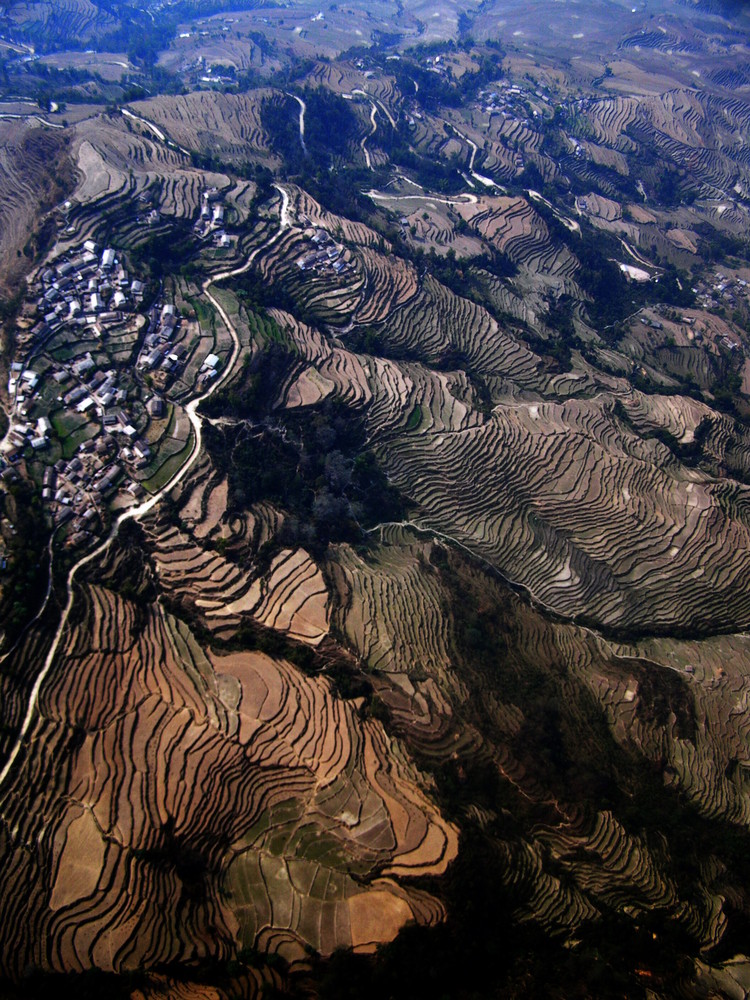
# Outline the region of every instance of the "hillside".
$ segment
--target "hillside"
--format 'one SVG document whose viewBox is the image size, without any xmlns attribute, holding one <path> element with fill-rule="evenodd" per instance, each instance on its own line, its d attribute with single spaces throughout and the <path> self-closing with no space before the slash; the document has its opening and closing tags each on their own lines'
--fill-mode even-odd
<svg viewBox="0 0 750 1000">
<path fill-rule="evenodd" d="M 8 7 L 2 100 L 0 262 L 8 376 L 0 452 L 0 888 L 0 993 L 11 998 L 59 995 L 161 998 L 360 997 L 740 997 L 748 993 L 750 797 L 746 726 L 750 671 L 750 203 L 747 15 L 708 5 L 550 7 L 543 18 L 512 2 L 457 7 L 386 3 L 327 9 L 279 5 Z M 149 55 L 130 45 L 120 75 L 97 76 L 95 59 L 146 29 L 153 22 Z M 103 31 L 87 69 L 42 69 L 22 45 L 38 45 L 61 63 Z M 13 84 L 45 80 L 36 104 Z"/>
</svg>

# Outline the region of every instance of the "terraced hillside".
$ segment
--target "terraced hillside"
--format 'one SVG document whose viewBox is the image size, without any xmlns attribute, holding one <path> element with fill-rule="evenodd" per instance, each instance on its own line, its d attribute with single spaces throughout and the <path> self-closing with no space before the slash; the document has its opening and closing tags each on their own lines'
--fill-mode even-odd
<svg viewBox="0 0 750 1000">
<path fill-rule="evenodd" d="M 22 3 L 9 3 L 4 6 L 3 15 L 11 31 L 39 48 L 46 49 L 88 41 L 118 28 L 120 18 L 105 5 L 85 0 L 53 0 L 34 4 Z"/>
<path fill-rule="evenodd" d="M 2 121 L 0 125 L 0 188 L 3 211 L 0 221 L 0 268 L 4 292 L 15 290 L 17 278 L 29 267 L 34 252 L 29 237 L 39 226 L 43 216 L 62 201 L 73 186 L 74 177 L 69 152 L 69 137 L 61 134 L 62 130 L 47 128 L 37 122 L 24 122 Z M 43 245 L 46 237 L 39 232 L 40 239 Z"/>
<path fill-rule="evenodd" d="M 427 277 L 418 293 L 406 270 L 367 246 L 357 249 L 341 312 L 327 292 L 324 317 L 376 330 L 380 349 L 392 357 L 374 357 L 347 351 L 281 314 L 276 319 L 295 359 L 278 402 L 296 411 L 325 397 L 346 403 L 364 422 L 367 438 L 396 486 L 415 504 L 412 523 L 438 532 L 475 551 L 550 610 L 612 629 L 671 630 L 691 626 L 705 631 L 747 621 L 748 610 L 742 580 L 748 551 L 743 510 L 746 487 L 685 465 L 667 445 L 649 436 L 653 429 L 626 417 L 641 396 L 624 381 L 585 373 L 583 358 L 568 376 L 544 374 L 540 359 L 484 310 Z M 296 257 L 294 226 L 272 249 L 273 264 L 262 255 L 256 259 L 265 279 L 282 281 L 315 316 L 317 288 L 328 288 L 328 279 L 297 277 L 282 258 Z M 491 408 L 462 371 L 438 371 L 428 365 L 445 366 L 445 358 L 465 364 L 489 393 Z M 367 274 L 364 300 L 353 299 L 359 267 Z M 710 412 L 710 407 L 692 420 L 691 434 Z M 673 439 L 688 440 L 683 429 Z M 471 475 L 480 466 L 482 478 Z"/>
<path fill-rule="evenodd" d="M 17 897 L 17 925 L 27 928 L 23 944 L 7 922 L 17 956 L 3 971 L 20 973 L 28 964 L 61 972 L 88 968 L 121 971 L 200 957 L 225 958 L 242 946 L 272 950 L 294 963 L 304 959 L 306 946 L 327 954 L 341 946 L 365 950 L 393 937 L 406 920 L 432 923 L 443 915 L 439 901 L 401 886 L 398 879 L 419 872 L 440 874 L 456 853 L 456 833 L 425 796 L 429 785 L 378 721 L 361 719 L 356 702 L 340 700 L 326 679 L 306 677 L 284 659 L 260 653 L 205 653 L 188 627 L 140 595 L 133 603 L 108 588 L 104 582 L 85 586 L 78 599 L 82 617 L 67 641 L 55 680 L 45 690 L 34 738 L 57 748 L 43 777 L 29 757 L 14 777 L 15 792 L 39 796 L 24 822 L 4 842 L 3 856 L 14 857 L 14 876 L 27 890 L 17 896 L 8 882 L 2 894 Z M 121 550 L 112 554 L 110 571 L 128 557 Z M 23 845 L 38 844 L 30 855 Z"/>
<path fill-rule="evenodd" d="M 553 6 L 533 28 L 526 4 L 389 5 L 188 10 L 169 49 L 142 60 L 126 104 L 44 112 L 17 98 L 3 104 L 4 280 L 16 261 L 35 270 L 16 302 L 3 307 L 12 354 L 0 455 L 0 583 L 20 584 L 0 658 L 0 986 L 11 998 L 84 988 L 132 999 L 378 996 L 727 998 L 746 995 L 750 820 L 746 715 L 750 669 L 750 262 L 744 36 L 718 9 Z M 44 232 L 30 240 L 31 223 L 51 209 Z M 153 6 L 154 23 L 181 13 Z"/>
<path fill-rule="evenodd" d="M 133 111 L 156 125 L 174 142 L 192 152 L 210 151 L 209 155 L 221 161 L 236 165 L 260 159 L 273 162 L 268 138 L 261 125 L 259 109 L 271 91 L 258 90 L 246 95 L 218 95 L 213 93 L 197 92 L 181 97 L 160 97 L 150 101 L 134 102 Z"/>
</svg>

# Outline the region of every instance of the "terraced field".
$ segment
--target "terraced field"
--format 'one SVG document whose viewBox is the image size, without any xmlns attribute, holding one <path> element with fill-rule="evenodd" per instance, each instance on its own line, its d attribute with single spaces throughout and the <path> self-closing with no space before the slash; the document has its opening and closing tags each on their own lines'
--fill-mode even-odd
<svg viewBox="0 0 750 1000">
<path fill-rule="evenodd" d="M 97 499 L 101 547 L 75 550 L 63 511 L 50 542 L 50 589 L 37 618 L 0 652 L 0 800 L 0 975 L 23 987 L 29 974 L 111 973 L 132 999 L 337 995 L 388 996 L 629 996 L 653 1000 L 746 995 L 750 805 L 747 717 L 750 677 L 750 268 L 748 264 L 746 38 L 713 10 L 557 6 L 532 32 L 526 4 L 428 5 L 420 1 L 392 11 L 276 7 L 190 16 L 153 71 L 130 53 L 154 95 L 110 110 L 76 108 L 70 125 L 55 130 L 20 97 L 7 104 L 0 164 L 2 247 L 24 267 L 31 223 L 64 199 L 46 223 L 55 252 L 37 257 L 40 272 L 89 238 L 98 242 L 74 288 L 57 269 L 22 300 L 16 320 L 25 348 L 7 404 L 23 443 L 1 470 L 0 555 L 14 570 L 18 477 L 50 501 L 55 463 L 82 454 L 123 456 L 136 434 L 153 453 L 128 469 L 116 504 Z M 96 370 L 133 361 L 116 399 L 75 415 L 56 393 L 97 388 L 73 367 L 89 352 Z M 98 282 L 107 300 L 142 274 L 145 281 L 128 322 L 92 299 Z M 343 124 L 318 164 L 320 107 Z M 147 337 L 163 338 L 165 369 L 136 364 Z M 74 3 L 67 20 L 85 36 L 93 13 Z M 103 246 L 116 247 L 121 276 L 97 260 Z M 176 334 L 161 330 L 168 302 L 179 319 Z"/>
<path fill-rule="evenodd" d="M 73 187 L 73 171 L 68 149 L 69 140 L 56 129 L 46 128 L 35 121 L 27 122 L 1 121 L 0 126 L 0 197 L 4 206 L 0 223 L 0 268 L 4 289 L 12 289 L 17 278 L 28 266 L 26 257 L 19 257 L 29 241 L 29 236 L 37 227 L 42 216 L 61 201 Z"/>
<path fill-rule="evenodd" d="M 16 897 L 8 881 L 2 892 L 17 899 L 14 922 L 28 929 L 5 972 L 20 970 L 28 963 L 55 971 L 95 967 L 116 972 L 204 955 L 220 958 L 239 946 L 258 946 L 301 962 L 307 945 L 326 953 L 343 945 L 365 950 L 393 937 L 406 920 L 435 921 L 443 911 L 436 899 L 400 886 L 398 878 L 418 872 L 442 873 L 456 851 L 456 835 L 421 790 L 425 782 L 377 721 L 361 721 L 354 703 L 337 699 L 327 680 L 306 678 L 287 662 L 258 653 L 204 654 L 187 627 L 154 607 L 125 601 L 103 585 L 87 585 L 79 596 L 84 617 L 69 638 L 57 676 L 46 688 L 35 736 L 58 748 L 44 773 L 22 766 L 5 796 L 33 796 L 34 808 L 3 846 L 15 862 L 5 873 L 27 889 Z M 29 855 L 23 846 L 33 840 L 39 847 Z M 378 871 L 366 888 L 360 877 Z M 72 730 L 82 735 L 70 744 Z"/>
<path fill-rule="evenodd" d="M 601 382 L 597 399 L 586 399 L 592 384 L 581 372 L 567 379 L 568 402 L 545 401 L 538 394 L 562 392 L 567 380 L 542 374 L 539 357 L 502 329 L 488 313 L 428 278 L 416 296 L 401 269 L 390 277 L 379 252 L 363 246 L 356 253 L 368 273 L 366 306 L 348 307 L 338 317 L 375 325 L 382 345 L 391 353 L 419 358 L 419 363 L 370 358 L 344 351 L 280 313 L 275 318 L 308 366 L 296 370 L 280 397 L 288 408 L 307 407 L 332 394 L 358 409 L 365 405 L 368 436 L 393 481 L 418 507 L 414 522 L 447 535 L 484 557 L 543 604 L 562 614 L 583 615 L 609 628 L 674 629 L 690 622 L 703 628 L 724 627 L 747 616 L 744 591 L 735 584 L 745 572 L 744 486 L 720 482 L 677 462 L 665 445 L 644 438 L 656 425 L 638 422 L 637 397 L 622 381 Z M 440 374 L 424 366 L 452 356 L 462 358 L 495 388 L 492 413 L 480 412 L 474 389 L 461 373 Z M 686 443 L 708 411 L 694 406 L 689 426 L 656 420 L 656 424 Z M 281 273 L 261 257 L 258 266 L 273 281 Z M 273 259 L 294 254 L 281 240 L 274 246 Z M 537 393 L 537 402 L 511 401 L 521 391 Z M 474 486 L 469 470 L 481 466 L 485 472 Z M 629 419 L 618 417 L 617 400 Z"/>
<path fill-rule="evenodd" d="M 86 41 L 97 35 L 112 31 L 119 25 L 118 17 L 103 6 L 87 0 L 52 0 L 32 4 L 21 2 L 7 4 L 3 13 L 13 27 L 32 43 L 43 49 L 53 49 L 75 42 Z"/>
<path fill-rule="evenodd" d="M 148 101 L 135 102 L 132 106 L 134 112 L 157 125 L 174 142 L 192 152 L 207 148 L 221 160 L 234 164 L 258 159 L 273 165 L 274 159 L 269 148 L 269 141 L 260 122 L 260 106 L 273 91 L 257 90 L 247 95 L 219 95 L 209 92 L 197 92 L 181 97 L 161 97 Z"/>
</svg>

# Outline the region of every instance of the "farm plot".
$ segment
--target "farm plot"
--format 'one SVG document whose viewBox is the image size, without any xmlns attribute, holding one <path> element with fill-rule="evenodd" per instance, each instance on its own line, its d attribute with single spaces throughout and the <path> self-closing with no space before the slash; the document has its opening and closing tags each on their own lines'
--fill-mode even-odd
<svg viewBox="0 0 750 1000">
<path fill-rule="evenodd" d="M 61 457 L 68 459 L 72 458 L 78 449 L 79 445 L 95 436 L 100 429 L 84 415 L 64 410 L 51 413 L 52 427 L 61 447 Z"/>
<path fill-rule="evenodd" d="M 133 324 L 113 326 L 108 329 L 105 345 L 105 350 L 113 365 L 120 367 L 135 361 L 135 350 L 140 341 L 140 333 L 145 321 L 144 317 L 139 317 L 139 322 Z"/>
<path fill-rule="evenodd" d="M 79 71 L 83 70 L 100 77 L 104 80 L 112 82 L 120 82 L 125 74 L 129 77 L 137 77 L 139 69 L 130 62 L 126 53 L 96 52 L 92 51 L 84 52 L 68 51 L 70 52 L 58 52 L 44 56 L 39 61 L 43 64 L 59 70 L 74 69 Z"/>
<path fill-rule="evenodd" d="M 740 186 L 746 186 L 750 177 L 744 151 L 750 125 L 747 109 L 730 98 L 696 92 L 689 88 L 675 87 L 671 81 L 664 81 L 666 85 L 644 98 L 630 96 L 600 99 L 587 108 L 586 116 L 598 142 L 603 146 L 623 153 L 632 150 L 634 142 L 649 146 L 664 160 L 688 171 L 691 188 L 707 197 L 726 196 L 741 177 Z M 630 139 L 623 139 L 623 133 L 627 127 Z"/>
<path fill-rule="evenodd" d="M 57 2 L 44 1 L 32 4 L 19 2 L 7 4 L 3 12 L 16 30 L 41 50 L 62 48 L 73 43 L 74 46 L 97 36 L 114 30 L 119 22 L 115 15 L 90 0 L 64 0 Z"/>
<path fill-rule="evenodd" d="M 4 208 L 0 220 L 0 264 L 7 292 L 28 266 L 26 257 L 19 257 L 41 215 L 59 202 L 73 187 L 73 170 L 67 140 L 58 130 L 46 129 L 37 124 L 14 121 L 0 121 L 0 200 Z"/>
<path fill-rule="evenodd" d="M 436 578 L 423 570 L 433 551 L 431 543 L 419 543 L 406 531 L 394 527 L 382 535 L 384 544 L 373 548 L 366 559 L 345 546 L 337 547 L 328 566 L 338 593 L 335 618 L 338 627 L 365 664 L 376 692 L 388 709 L 399 732 L 408 733 L 409 744 L 419 746 L 421 753 L 439 755 L 444 747 L 444 740 L 454 721 L 453 700 L 461 700 L 463 688 L 451 665 L 452 622 L 445 614 L 445 596 Z"/>
<path fill-rule="evenodd" d="M 747 570 L 746 524 L 740 512 L 747 488 L 681 465 L 665 444 L 641 435 L 617 417 L 613 399 L 605 393 L 595 399 L 552 402 L 497 403 L 489 417 L 482 416 L 466 374 L 431 372 L 417 364 L 353 356 L 350 351 L 332 350 L 301 329 L 304 355 L 315 368 L 282 392 L 284 405 L 306 405 L 332 392 L 365 407 L 368 434 L 392 480 L 419 508 L 415 522 L 451 537 L 483 556 L 547 607 L 572 617 L 582 614 L 605 627 L 675 629 L 688 620 L 716 628 L 748 616 L 747 595 L 737 582 Z M 345 382 L 356 374 L 358 383 L 353 397 Z M 496 363 L 490 354 L 484 364 L 508 364 L 502 353 Z M 363 396 L 360 389 L 362 374 L 369 391 Z M 696 413 L 688 421 L 694 434 Z"/>
<path fill-rule="evenodd" d="M 226 514 L 227 482 L 211 487 L 210 479 L 199 481 L 188 501 L 185 515 L 190 526 L 189 533 L 168 524 L 156 523 L 151 532 L 156 568 L 162 588 L 179 600 L 194 607 L 210 630 L 225 638 L 235 635 L 245 616 L 266 627 L 274 629 L 297 641 L 317 647 L 327 635 L 330 611 L 328 589 L 319 568 L 304 549 L 281 549 L 262 573 L 255 566 L 258 549 L 275 534 L 274 522 L 263 509 L 250 511 L 235 523 Z M 242 566 L 225 556 L 209 541 L 212 537 L 234 547 L 239 543 L 243 551 Z"/>
<path fill-rule="evenodd" d="M 187 459 L 192 450 L 194 433 L 185 413 L 181 408 L 174 406 L 168 427 L 152 450 L 152 455 L 147 465 L 136 473 L 136 477 L 149 492 L 155 492 L 168 481 Z"/>
<path fill-rule="evenodd" d="M 398 200 L 391 202 L 393 209 L 401 213 L 400 218 L 406 237 L 414 247 L 429 251 L 433 250 L 442 256 L 452 249 L 458 258 L 475 257 L 486 252 L 482 241 L 475 237 L 457 232 L 455 220 L 445 206 L 429 199 L 411 202 Z"/>
<path fill-rule="evenodd" d="M 201 956 L 224 961 L 243 945 L 279 952 L 291 959 L 304 959 L 306 945 L 327 953 L 343 945 L 367 950 L 392 938 L 407 920 L 429 922 L 442 918 L 442 906 L 425 893 L 400 885 L 401 876 L 443 871 L 456 852 L 457 838 L 420 786 L 424 780 L 375 720 L 361 721 L 354 703 L 337 698 L 325 678 L 308 678 L 283 661 L 256 652 L 206 657 L 185 625 L 163 613 L 157 605 L 135 606 L 102 587 L 89 585 L 80 592 L 84 620 L 68 637 L 62 668 L 43 693 L 34 739 L 43 734 L 53 752 L 43 775 L 26 764 L 15 773 L 11 800 L 26 807 L 17 815 L 18 836 L 3 845 L 13 862 L 4 868 L 4 897 L 11 901 L 12 922 L 3 922 L 2 936 L 13 930 L 15 948 L 2 947 L 7 973 L 20 972 L 31 960 L 37 968 L 61 971 L 93 968 L 120 971 L 194 959 L 199 938 Z M 70 725 L 83 735 L 75 750 L 65 750 Z M 39 845 L 34 853 L 22 848 L 31 839 Z"/>
<path fill-rule="evenodd" d="M 690 690 L 693 701 L 698 738 L 691 742 L 684 738 L 675 738 L 669 742 L 668 754 L 675 782 L 703 814 L 722 818 L 746 826 L 750 823 L 750 802 L 746 787 L 746 754 L 747 728 L 745 714 L 736 708 L 746 703 L 750 686 L 750 649 L 745 635 L 726 635 L 701 640 L 649 639 L 617 647 L 619 653 L 627 657 L 643 657 L 683 677 Z M 615 717 L 625 709 L 613 699 L 608 711 Z M 651 753 L 655 753 L 654 734 L 651 734 Z M 634 718 L 629 724 L 634 732 L 638 724 Z"/>
<path fill-rule="evenodd" d="M 746 487 L 713 482 L 706 476 L 674 464 L 659 443 L 613 432 L 612 420 L 602 403 L 573 402 L 496 408 L 489 423 L 447 435 L 432 428 L 393 439 L 383 456 L 393 480 L 424 508 L 419 522 L 447 533 L 480 552 L 547 606 L 576 617 L 580 612 L 609 627 L 677 627 L 686 620 L 716 624 L 747 617 L 746 594 L 734 584 L 746 570 L 745 522 L 729 513 L 724 495 L 741 504 Z M 474 483 L 461 469 L 483 468 L 483 476 Z M 717 550 L 716 539 L 725 539 Z"/>
<path fill-rule="evenodd" d="M 317 64 L 307 76 L 308 85 L 323 87 L 336 93 L 366 99 L 374 97 L 382 104 L 395 121 L 399 118 L 402 97 L 393 77 L 382 73 L 371 74 L 351 62 L 342 60 L 335 63 L 327 62 Z"/>
<path fill-rule="evenodd" d="M 455 358 L 458 365 L 465 363 L 473 370 L 486 375 L 495 375 L 514 380 L 528 387 L 540 388 L 542 383 L 538 373 L 539 359 L 511 334 L 504 331 L 488 312 L 467 299 L 461 298 L 428 275 L 419 292 L 398 312 L 377 328 L 379 337 L 389 351 L 402 352 L 429 363 L 434 363 Z"/>
<path fill-rule="evenodd" d="M 131 105 L 136 114 L 156 124 L 176 144 L 192 151 L 210 150 L 229 162 L 244 164 L 251 159 L 258 160 L 270 166 L 279 166 L 270 150 L 269 139 L 262 127 L 260 116 L 261 104 L 275 91 L 259 89 L 247 94 L 234 95 L 199 91 L 183 96 L 170 97 L 162 96 L 146 101 L 136 102 Z"/>
<path fill-rule="evenodd" d="M 554 277 L 571 278 L 577 266 L 577 260 L 566 247 L 558 245 L 551 239 L 546 224 L 524 198 L 484 198 L 477 204 L 456 204 L 456 211 L 474 229 L 518 264 Z"/>
<path fill-rule="evenodd" d="M 189 76 L 194 79 L 216 67 L 220 74 L 222 67 L 230 66 L 237 72 L 252 70 L 262 74 L 269 74 L 282 68 L 282 61 L 267 44 L 258 44 L 250 37 L 251 31 L 242 31 L 245 22 L 241 12 L 237 12 L 237 22 L 233 16 L 231 31 L 225 21 L 205 22 L 209 27 L 197 32 L 194 26 L 185 25 L 172 40 L 169 48 L 159 54 L 159 65 L 172 72 L 185 73 L 189 68 L 194 70 Z M 203 69 L 197 69 L 199 62 Z"/>
</svg>

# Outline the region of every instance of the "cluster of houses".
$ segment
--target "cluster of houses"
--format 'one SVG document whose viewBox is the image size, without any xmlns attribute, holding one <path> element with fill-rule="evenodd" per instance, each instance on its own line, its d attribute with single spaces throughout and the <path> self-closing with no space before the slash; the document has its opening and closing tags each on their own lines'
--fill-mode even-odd
<svg viewBox="0 0 750 1000">
<path fill-rule="evenodd" d="M 750 305 L 750 282 L 736 275 L 728 276 L 717 270 L 712 279 L 700 282 L 693 290 L 701 307 L 709 310 L 721 308 L 723 306 L 734 310 L 738 305 L 740 299 L 744 299 L 746 303 Z"/>
<path fill-rule="evenodd" d="M 137 279 L 131 279 L 112 248 L 105 248 L 102 252 L 93 240 L 87 240 L 79 249 L 63 257 L 56 265 L 45 268 L 38 277 L 36 304 L 31 306 L 37 322 L 30 324 L 28 312 L 21 316 L 17 341 L 17 356 L 22 357 L 64 328 L 68 328 L 80 338 L 83 334 L 100 338 L 107 328 L 122 322 L 125 314 L 132 312 L 142 299 L 145 289 L 143 282 Z"/>
<path fill-rule="evenodd" d="M 4 478 L 14 477 L 13 462 L 36 455 L 43 463 L 42 496 L 56 526 L 68 525 L 67 544 L 78 545 L 90 539 L 105 524 L 107 507 L 118 490 L 125 501 L 138 499 L 144 492 L 136 474 L 147 467 L 152 457 L 150 447 L 142 436 L 151 418 L 158 419 L 167 416 L 166 402 L 156 393 L 144 404 L 142 390 L 136 386 L 129 370 L 101 365 L 102 353 L 59 350 L 60 333 L 67 334 L 63 346 L 99 339 L 106 343 L 109 327 L 137 329 L 136 309 L 146 289 L 140 280 L 131 280 L 110 247 L 101 251 L 91 240 L 44 270 L 38 276 L 25 311 L 24 339 L 11 366 L 8 388 L 10 400 L 9 427 L 0 447 L 0 467 Z M 153 306 L 147 339 L 152 344 L 173 338 L 180 320 L 173 305 Z M 53 436 L 66 428 L 86 426 L 85 438 L 72 454 L 54 461 L 55 453 L 50 451 Z"/>
<path fill-rule="evenodd" d="M 195 231 L 199 238 L 206 240 L 210 239 L 215 246 L 225 249 L 232 247 L 236 239 L 225 231 L 225 218 L 226 210 L 221 201 L 220 194 L 217 188 L 213 187 L 203 192 L 202 197 L 200 214 L 195 226 Z"/>
<path fill-rule="evenodd" d="M 82 444 L 74 457 L 68 460 L 62 459 L 44 469 L 42 487 L 42 498 L 51 510 L 56 527 L 70 523 L 67 545 L 75 546 L 88 542 L 102 526 L 105 515 L 104 503 L 120 485 L 134 500 L 145 494 L 144 488 L 138 483 L 128 479 L 124 464 L 117 459 L 123 450 L 114 434 L 105 433 Z"/>
<path fill-rule="evenodd" d="M 310 226 L 304 232 L 304 237 L 312 244 L 311 249 L 297 260 L 297 265 L 302 272 L 313 271 L 318 273 L 333 272 L 338 275 L 344 273 L 351 268 L 350 255 L 348 250 L 336 243 L 326 230 Z M 303 222 L 307 220 L 302 217 Z"/>
<path fill-rule="evenodd" d="M 2 462 L 13 463 L 29 448 L 43 456 L 49 445 L 53 425 L 49 415 L 29 417 L 44 405 L 37 396 L 38 389 L 48 379 L 53 379 L 60 391 L 53 403 L 56 419 L 65 420 L 67 415 L 85 415 L 95 426 L 95 433 L 81 443 L 72 457 L 47 465 L 44 470 L 42 484 L 42 499 L 49 508 L 56 526 L 72 522 L 67 544 L 76 545 L 90 538 L 102 522 L 103 501 L 120 485 L 134 499 L 143 494 L 143 487 L 127 475 L 148 465 L 150 448 L 139 436 L 128 402 L 128 392 L 120 386 L 120 375 L 116 370 L 100 371 L 88 353 L 69 364 L 46 370 L 42 378 L 31 369 L 18 370 L 20 363 L 14 363 L 11 380 L 16 382 L 10 428 L 3 445 Z"/>
<path fill-rule="evenodd" d="M 531 120 L 541 117 L 545 110 L 551 113 L 549 94 L 540 84 L 532 92 L 506 80 L 502 80 L 494 84 L 492 90 L 479 90 L 477 96 L 481 110 L 489 116 L 496 115 L 512 118 L 531 125 Z"/>
<path fill-rule="evenodd" d="M 182 374 L 189 352 L 185 346 L 173 344 L 181 325 L 182 320 L 173 304 L 169 303 L 162 306 L 161 310 L 156 305 L 152 308 L 149 317 L 149 328 L 144 338 L 136 366 L 139 371 L 150 373 L 151 383 L 157 390 L 164 392 L 172 380 Z"/>
</svg>

